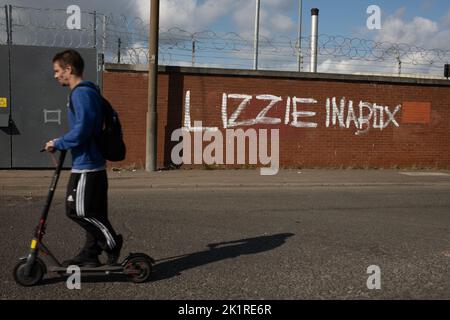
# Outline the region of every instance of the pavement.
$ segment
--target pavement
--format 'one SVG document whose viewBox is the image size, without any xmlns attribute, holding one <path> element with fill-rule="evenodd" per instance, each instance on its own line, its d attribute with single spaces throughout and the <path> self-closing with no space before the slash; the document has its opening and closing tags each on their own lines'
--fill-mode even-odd
<svg viewBox="0 0 450 320">
<path fill-rule="evenodd" d="M 3 222 L 0 226 L 2 249 L 0 253 L 0 299 L 300 299 L 450 299 L 450 171 L 378 170 L 310 170 L 281 170 L 277 176 L 259 176 L 259 170 L 177 170 L 148 173 L 143 171 L 109 171 L 109 212 L 112 224 L 126 237 L 122 257 L 131 252 L 144 252 L 156 259 L 152 281 L 139 285 L 129 283 L 124 278 L 83 277 L 81 290 L 68 290 L 65 279 L 49 274 L 41 285 L 31 288 L 18 287 L 12 277 L 12 271 L 19 257 L 25 255 L 44 203 L 53 171 L 0 171 L 0 212 Z M 50 214 L 45 241 L 61 261 L 75 254 L 83 243 L 83 236 L 79 228 L 64 216 L 64 190 L 70 172 L 63 171 Z M 381 288 L 373 290 L 368 288 L 370 266 L 379 266 Z"/>
<path fill-rule="evenodd" d="M 109 170 L 110 188 L 115 189 L 180 188 L 240 187 L 270 187 L 321 186 L 342 186 L 351 185 L 355 186 L 384 185 L 444 185 L 450 183 L 450 171 L 441 171 L 429 170 L 425 171 L 403 170 L 356 170 L 352 169 L 340 170 L 319 170 L 315 169 L 299 170 L 282 170 L 275 176 L 261 176 L 258 170 L 237 170 L 175 170 L 151 172 L 146 172 L 142 170 L 125 170 L 117 171 Z M 15 192 L 46 193 L 53 175 L 53 171 L 44 170 L 40 171 L 25 170 L 9 171 L 0 171 L 0 191 L 7 192 Z M 66 170 L 61 175 L 60 184 L 65 185 L 71 172 Z"/>
</svg>

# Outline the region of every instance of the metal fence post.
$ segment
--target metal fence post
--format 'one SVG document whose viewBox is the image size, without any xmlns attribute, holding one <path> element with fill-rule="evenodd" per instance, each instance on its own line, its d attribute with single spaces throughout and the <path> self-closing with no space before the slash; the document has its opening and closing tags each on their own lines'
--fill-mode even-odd
<svg viewBox="0 0 450 320">
<path fill-rule="evenodd" d="M 104 55 L 106 51 L 106 15 L 103 15 L 103 22 L 102 20 L 103 31 L 102 48 Z"/>
<path fill-rule="evenodd" d="M 118 62 L 120 65 L 121 61 L 121 38 L 118 38 Z"/>
<path fill-rule="evenodd" d="M 302 38 L 302 17 L 303 9 L 302 0 L 299 0 L 298 11 L 299 9 L 298 16 L 298 50 L 297 54 L 298 64 L 298 71 L 300 72 L 302 71 L 303 63 L 302 58 L 303 60 L 302 53 L 302 42 L 301 44 Z"/>
<path fill-rule="evenodd" d="M 196 42 L 194 34 L 192 37 L 192 67 L 194 67 L 196 62 Z"/>
<path fill-rule="evenodd" d="M 6 5 L 4 6 L 5 12 L 5 23 L 6 29 L 7 43 L 9 46 L 10 42 L 9 25 L 8 8 L 8 6 Z"/>
<path fill-rule="evenodd" d="M 94 22 L 93 20 L 94 26 L 93 24 L 94 41 L 94 49 L 98 48 L 97 47 L 97 18 L 96 11 L 94 11 L 93 14 L 93 18 Z"/>
<path fill-rule="evenodd" d="M 260 20 L 260 0 L 256 0 L 255 24 L 254 39 L 254 43 L 253 64 L 253 68 L 254 70 L 258 70 L 259 50 L 259 40 Z"/>
<path fill-rule="evenodd" d="M 12 5 L 9 5 L 9 12 L 8 17 L 9 23 L 7 22 L 9 30 L 9 44 L 11 45 L 13 44 L 13 40 L 12 33 L 13 33 L 12 26 L 13 17 L 12 16 Z"/>
</svg>

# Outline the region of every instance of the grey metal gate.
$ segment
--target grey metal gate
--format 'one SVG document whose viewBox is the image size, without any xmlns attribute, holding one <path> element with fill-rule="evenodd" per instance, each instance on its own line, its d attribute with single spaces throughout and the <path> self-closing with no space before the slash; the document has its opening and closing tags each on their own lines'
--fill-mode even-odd
<svg viewBox="0 0 450 320">
<path fill-rule="evenodd" d="M 11 115 L 9 130 L 11 137 L 9 166 L 13 168 L 47 168 L 51 166 L 48 155 L 39 153 L 45 142 L 58 137 L 67 131 L 67 99 L 70 89 L 61 87 L 54 78 L 51 60 L 56 53 L 61 51 L 65 48 L 26 46 L 12 45 L 10 59 L 11 77 L 10 81 L 11 87 L 11 102 L 9 108 Z M 96 49 L 77 49 L 85 61 L 85 70 L 84 79 L 98 82 Z M 7 157 L 2 154 L 0 164 L 3 168 L 8 167 Z M 7 145 L 1 138 L 6 138 L 0 136 L 0 146 Z M 5 60 L 0 55 L 2 64 Z M 70 164 L 70 158 L 65 163 Z"/>
</svg>

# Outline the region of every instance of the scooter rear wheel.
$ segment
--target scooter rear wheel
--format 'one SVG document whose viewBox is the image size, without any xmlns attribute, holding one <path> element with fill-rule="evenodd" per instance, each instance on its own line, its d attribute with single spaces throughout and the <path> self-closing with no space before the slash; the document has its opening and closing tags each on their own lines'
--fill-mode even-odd
<svg viewBox="0 0 450 320">
<path fill-rule="evenodd" d="M 25 267 L 28 261 L 24 260 L 20 261 L 15 267 L 13 273 L 15 282 L 20 285 L 26 287 L 30 287 L 35 285 L 39 283 L 42 279 L 45 273 L 45 264 L 41 259 L 37 258 L 28 277 L 25 274 Z"/>
<path fill-rule="evenodd" d="M 136 257 L 130 259 L 126 264 L 124 268 L 126 274 L 129 279 L 134 283 L 142 283 L 146 282 L 150 279 L 152 270 L 152 261 L 145 257 L 140 256 Z"/>
</svg>

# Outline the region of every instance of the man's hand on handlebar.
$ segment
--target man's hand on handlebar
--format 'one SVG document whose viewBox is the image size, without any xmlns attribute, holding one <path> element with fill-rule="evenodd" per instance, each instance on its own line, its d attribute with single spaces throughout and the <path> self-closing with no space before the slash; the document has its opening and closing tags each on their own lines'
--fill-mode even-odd
<svg viewBox="0 0 450 320">
<path fill-rule="evenodd" d="M 45 146 L 44 151 L 50 152 L 52 153 L 56 152 L 56 148 L 54 146 L 54 141 L 52 140 L 50 141 L 48 141 Z"/>
</svg>

